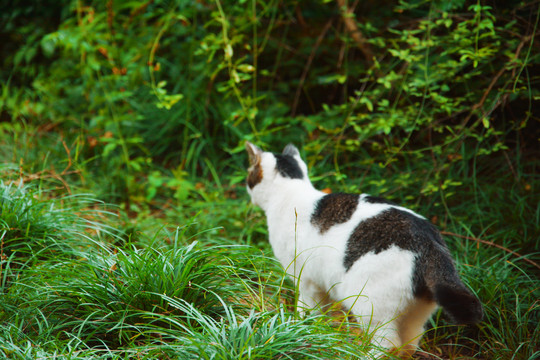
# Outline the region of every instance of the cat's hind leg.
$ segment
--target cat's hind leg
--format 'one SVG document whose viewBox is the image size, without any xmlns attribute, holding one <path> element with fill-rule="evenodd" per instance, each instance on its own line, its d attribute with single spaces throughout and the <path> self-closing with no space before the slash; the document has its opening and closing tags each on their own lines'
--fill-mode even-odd
<svg viewBox="0 0 540 360">
<path fill-rule="evenodd" d="M 398 319 L 398 331 L 402 344 L 403 344 L 399 352 L 401 358 L 409 358 L 418 348 L 418 344 L 423 334 L 425 324 L 436 309 L 437 305 L 434 301 L 428 299 L 416 298 L 411 303 L 405 310 L 402 315 Z"/>
<path fill-rule="evenodd" d="M 397 328 L 397 324 L 395 320 L 391 320 L 385 323 L 379 322 L 372 319 L 372 323 L 368 325 L 368 331 L 371 336 L 370 342 L 373 346 L 369 353 L 373 359 L 388 359 L 389 354 L 396 355 L 400 353 L 401 345 L 401 340 Z"/>
<path fill-rule="evenodd" d="M 323 307 L 327 306 L 330 302 L 328 294 L 319 286 L 313 281 L 304 277 L 299 283 L 298 289 L 299 291 L 297 303 L 296 308 L 300 317 L 304 317 L 309 310 L 313 313 L 318 313 Z"/>
<path fill-rule="evenodd" d="M 380 348 L 386 349 L 390 353 L 402 359 L 407 359 L 411 358 L 418 348 L 418 344 L 424 332 L 424 325 L 435 310 L 437 306 L 432 300 L 415 298 L 399 313 L 391 319 L 384 322 L 385 317 L 389 315 L 384 312 L 378 313 L 375 307 L 369 328 L 373 336 L 372 341 L 376 346 L 374 354 L 382 354 L 376 357 L 381 357 L 383 353 Z M 365 316 L 362 321 L 366 321 Z"/>
<path fill-rule="evenodd" d="M 377 348 L 394 349 L 401 347 L 402 343 L 398 328 L 400 328 L 392 308 L 397 307 L 399 304 L 393 304 L 392 298 L 378 299 L 369 298 L 361 294 L 346 298 L 341 302 L 345 309 L 349 309 L 350 313 L 354 316 L 357 322 L 363 325 L 366 333 L 371 334 L 371 341 Z M 379 353 L 376 349 L 374 353 Z"/>
</svg>

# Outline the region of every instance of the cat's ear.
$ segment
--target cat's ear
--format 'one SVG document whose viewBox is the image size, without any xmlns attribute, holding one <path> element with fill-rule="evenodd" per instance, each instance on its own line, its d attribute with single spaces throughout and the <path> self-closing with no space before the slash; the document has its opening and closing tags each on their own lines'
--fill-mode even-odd
<svg viewBox="0 0 540 360">
<path fill-rule="evenodd" d="M 292 144 L 288 144 L 284 149 L 283 151 L 283 155 L 298 156 L 300 156 L 299 150 Z"/>
<path fill-rule="evenodd" d="M 254 165 L 260 162 L 261 156 L 263 152 L 260 148 L 253 144 L 248 141 L 246 141 L 245 146 L 249 156 L 249 159 L 250 165 Z"/>
</svg>

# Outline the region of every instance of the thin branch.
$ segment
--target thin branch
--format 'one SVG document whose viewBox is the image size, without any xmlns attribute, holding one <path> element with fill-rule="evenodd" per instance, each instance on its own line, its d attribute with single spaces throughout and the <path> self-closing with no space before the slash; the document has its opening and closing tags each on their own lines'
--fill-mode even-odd
<svg viewBox="0 0 540 360">
<path fill-rule="evenodd" d="M 62 140 L 62 144 L 65 150 L 68 157 L 68 163 L 65 169 L 64 169 L 60 175 L 62 175 L 66 174 L 67 170 L 72 166 L 72 161 L 71 157 L 70 150 L 67 145 L 63 138 Z"/>
<path fill-rule="evenodd" d="M 369 64 L 373 63 L 373 54 L 367 40 L 362 33 L 358 28 L 355 21 L 354 8 L 348 8 L 347 4 L 347 0 L 336 0 L 340 8 L 345 27 L 351 36 Z"/>
<path fill-rule="evenodd" d="M 441 231 L 441 234 L 448 236 L 452 236 L 465 239 L 474 241 L 498 248 L 507 252 L 515 256 L 520 258 L 530 264 L 539 269 L 540 269 L 540 265 L 533 261 L 524 257 L 524 256 L 516 252 L 505 247 L 489 241 L 478 238 L 462 235 L 450 232 L 445 231 Z"/>
</svg>

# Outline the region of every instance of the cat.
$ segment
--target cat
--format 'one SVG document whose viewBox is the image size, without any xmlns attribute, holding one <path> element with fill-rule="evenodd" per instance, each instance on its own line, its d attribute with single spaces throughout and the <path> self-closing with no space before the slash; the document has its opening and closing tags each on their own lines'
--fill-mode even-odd
<svg viewBox="0 0 540 360">
<path fill-rule="evenodd" d="M 276 257 L 296 283 L 299 290 L 297 308 L 302 317 L 310 309 L 320 309 L 337 302 L 359 322 L 364 323 L 373 336 L 373 342 L 404 358 L 410 357 L 416 350 L 424 331 L 424 324 L 440 305 L 454 322 L 460 324 L 475 324 L 483 318 L 482 306 L 478 298 L 461 282 L 448 249 L 438 230 L 423 217 L 408 209 L 381 198 L 365 194 L 327 193 L 316 190 L 309 179 L 307 166 L 300 156 L 299 150 L 292 144 L 287 145 L 281 154 L 266 152 L 249 142 L 245 142 L 250 164 L 247 177 L 247 190 L 253 203 L 263 209 L 266 215 L 271 247 Z"/>
</svg>

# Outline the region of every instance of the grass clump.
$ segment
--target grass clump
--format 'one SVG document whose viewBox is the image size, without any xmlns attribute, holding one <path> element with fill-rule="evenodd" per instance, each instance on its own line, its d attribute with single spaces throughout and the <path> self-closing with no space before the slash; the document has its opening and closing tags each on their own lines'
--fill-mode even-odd
<svg viewBox="0 0 540 360">
<path fill-rule="evenodd" d="M 24 185 L 22 181 L 17 184 L 13 182 L 9 183 L 0 182 L 0 230 L 2 235 L 4 256 L 16 252 L 36 255 L 39 252 L 56 246 L 56 251 L 64 245 L 78 243 L 85 239 L 89 240 L 88 232 L 92 232 L 96 235 L 105 234 L 111 235 L 111 229 L 94 220 L 101 215 L 112 213 L 102 210 L 96 210 L 94 206 L 100 203 L 89 196 L 83 194 L 64 196 L 57 198 L 52 197 L 48 198 L 47 192 L 29 185 Z M 71 241 L 76 237 L 78 241 Z"/>
<path fill-rule="evenodd" d="M 67 262 L 49 275 L 55 278 L 49 286 L 42 288 L 37 292 L 39 307 L 54 324 L 54 331 L 72 333 L 89 344 L 102 344 L 111 347 L 140 342 L 149 333 L 175 331 L 182 331 L 180 324 L 192 321 L 181 311 L 170 304 L 170 299 L 181 300 L 196 307 L 200 312 L 212 317 L 220 317 L 223 313 L 223 306 L 220 299 L 236 297 L 241 293 L 239 285 L 231 281 L 231 275 L 228 265 L 220 260 L 220 256 L 225 256 L 226 247 L 199 247 L 195 242 L 187 246 L 176 245 L 171 248 L 154 248 L 150 246 L 143 249 L 132 247 L 125 249 L 116 248 L 101 255 L 87 254 L 87 258 L 74 262 Z"/>
<path fill-rule="evenodd" d="M 363 358 L 362 351 L 367 352 L 367 347 L 360 345 L 353 347 L 347 344 L 352 339 L 336 332 L 323 317 L 315 317 L 302 320 L 298 320 L 290 313 L 281 308 L 274 311 L 250 312 L 246 315 L 236 313 L 234 308 L 222 303 L 225 314 L 222 318 L 216 319 L 202 313 L 191 305 L 185 302 L 171 299 L 171 304 L 184 312 L 191 318 L 195 319 L 199 326 L 195 329 L 185 329 L 187 336 L 176 337 L 171 344 L 165 345 L 162 349 L 172 355 L 185 359 L 218 359 L 222 360 L 273 359 L 320 359 L 349 357 L 359 359 Z"/>
<path fill-rule="evenodd" d="M 7 185 L 0 182 L 0 198 L 1 214 L 0 223 L 2 254 L 3 259 L 16 257 L 21 262 L 41 252 L 60 250 L 67 243 L 57 241 L 63 238 L 69 238 L 68 233 L 74 230 L 69 224 L 69 212 L 62 209 L 55 208 L 56 203 L 36 200 L 35 195 L 28 187 L 21 185 L 15 187 L 12 183 Z"/>
<path fill-rule="evenodd" d="M 21 180 L 18 184 L 0 182 L 0 272 L 2 276 L 2 287 L 7 288 L 11 272 L 51 259 L 58 260 L 72 258 L 79 248 L 92 246 L 94 239 L 110 236 L 115 237 L 114 230 L 100 223 L 95 219 L 111 213 L 96 208 L 97 201 L 86 195 L 72 195 L 53 198 L 47 192 L 29 185 L 24 185 Z"/>
</svg>

